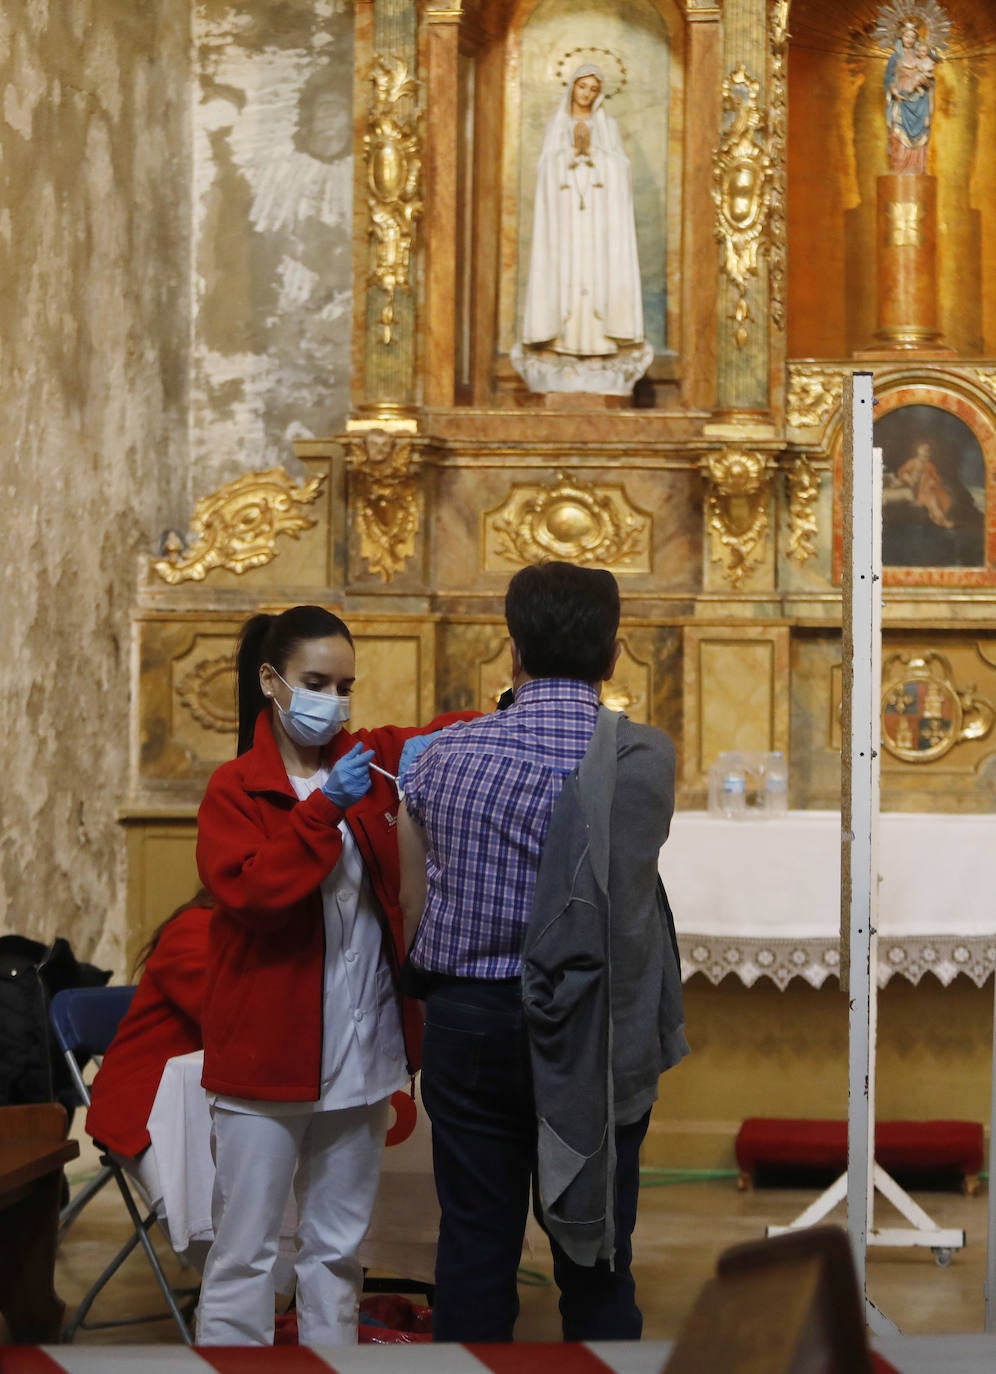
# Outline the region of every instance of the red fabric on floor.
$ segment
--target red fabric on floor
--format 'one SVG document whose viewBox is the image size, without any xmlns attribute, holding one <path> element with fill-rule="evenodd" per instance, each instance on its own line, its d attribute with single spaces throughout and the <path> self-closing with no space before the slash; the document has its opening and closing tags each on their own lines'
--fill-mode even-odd
<svg viewBox="0 0 996 1374">
<path fill-rule="evenodd" d="M 412 1303 L 408 1298 L 399 1294 L 366 1295 L 361 1302 L 358 1344 L 410 1344 L 431 1342 L 432 1313 L 430 1308 Z M 297 1345 L 299 1336 L 296 1311 L 293 1309 L 276 1317 L 274 1346 Z"/>
<path fill-rule="evenodd" d="M 902 1374 L 895 1367 L 880 1355 L 873 1351 L 871 1354 L 872 1364 L 875 1374 Z"/>
<path fill-rule="evenodd" d="M 759 1167 L 799 1167 L 843 1171 L 847 1158 L 847 1124 L 844 1120 L 749 1118 L 742 1123 L 735 1144 L 738 1167 L 747 1174 Z M 974 1175 L 981 1170 L 984 1157 L 984 1135 L 981 1123 L 959 1121 L 896 1122 L 877 1122 L 875 1133 L 877 1162 L 889 1173 L 928 1172 L 948 1169 Z"/>
</svg>

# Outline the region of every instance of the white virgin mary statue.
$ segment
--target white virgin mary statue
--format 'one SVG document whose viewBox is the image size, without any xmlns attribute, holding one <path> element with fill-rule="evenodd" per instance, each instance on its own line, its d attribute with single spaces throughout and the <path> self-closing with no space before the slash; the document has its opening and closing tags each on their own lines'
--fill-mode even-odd
<svg viewBox="0 0 996 1374">
<path fill-rule="evenodd" d="M 579 358 L 615 355 L 621 346 L 639 345 L 645 336 L 630 166 L 616 121 L 604 112 L 604 72 L 594 64 L 583 64 L 572 73 L 562 101 L 547 127 L 538 164 L 530 265 L 521 342 Z"/>
</svg>

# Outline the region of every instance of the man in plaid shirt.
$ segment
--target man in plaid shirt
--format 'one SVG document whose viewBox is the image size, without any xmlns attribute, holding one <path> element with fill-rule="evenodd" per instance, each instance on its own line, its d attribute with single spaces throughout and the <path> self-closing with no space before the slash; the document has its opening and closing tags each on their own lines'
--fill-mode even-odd
<svg viewBox="0 0 996 1374">
<path fill-rule="evenodd" d="M 611 572 L 549 562 L 520 570 L 509 584 L 505 608 L 512 645 L 514 706 L 440 733 L 407 771 L 399 825 L 403 907 L 410 934 L 417 927 L 409 961 L 417 995 L 427 1002 L 421 1091 L 433 1128 L 434 1171 L 441 1212 L 433 1328 L 436 1341 L 511 1341 L 518 1308 L 516 1282 L 537 1149 L 537 1129 L 521 983 L 523 947 L 547 828 L 566 776 L 582 761 L 596 727 L 601 683 L 610 677 L 618 656 L 619 592 Z M 629 1266 L 639 1180 L 639 1148 L 649 1123 L 649 1109 L 638 1122 L 616 1127 L 616 1247 L 614 1264 L 578 1265 L 551 1239 L 566 1339 L 638 1339 L 643 1327 Z M 665 835 L 674 791 L 662 822 Z"/>
</svg>

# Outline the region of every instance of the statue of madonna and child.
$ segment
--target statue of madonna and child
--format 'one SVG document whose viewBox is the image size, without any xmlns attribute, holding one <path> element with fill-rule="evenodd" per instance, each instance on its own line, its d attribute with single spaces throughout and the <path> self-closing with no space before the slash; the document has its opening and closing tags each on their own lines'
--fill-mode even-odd
<svg viewBox="0 0 996 1374">
<path fill-rule="evenodd" d="M 605 75 L 601 67 L 588 62 L 573 70 L 558 108 L 547 125 L 537 167 L 531 251 L 521 339 L 512 350 L 511 361 L 533 392 L 586 392 L 627 395 L 652 362 L 653 350 L 644 338 L 643 306 L 630 165 L 616 121 L 605 112 Z"/>
<path fill-rule="evenodd" d="M 951 23 L 944 9 L 934 0 L 893 0 L 878 12 L 873 38 L 878 45 L 888 51 L 884 83 L 888 162 L 891 173 L 926 174 L 928 151 L 936 103 L 936 69 L 950 38 Z"/>
</svg>

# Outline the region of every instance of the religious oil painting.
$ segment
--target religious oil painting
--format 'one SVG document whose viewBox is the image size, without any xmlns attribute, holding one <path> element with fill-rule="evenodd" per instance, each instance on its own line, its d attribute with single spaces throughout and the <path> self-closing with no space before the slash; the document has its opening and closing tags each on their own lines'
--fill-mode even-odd
<svg viewBox="0 0 996 1374">
<path fill-rule="evenodd" d="M 910 405 L 894 411 L 875 423 L 874 442 L 883 455 L 882 532 L 882 557 L 884 567 L 980 568 L 985 565 L 985 462 L 979 441 L 963 420 L 936 406 Z"/>
<path fill-rule="evenodd" d="M 901 393 L 878 397 L 873 442 L 882 459 L 882 549 L 883 581 L 889 585 L 962 587 L 996 584 L 996 430 L 984 409 L 960 394 L 934 388 L 903 388 Z M 840 523 L 840 490 L 837 486 L 834 551 L 835 581 L 841 570 Z"/>
</svg>

